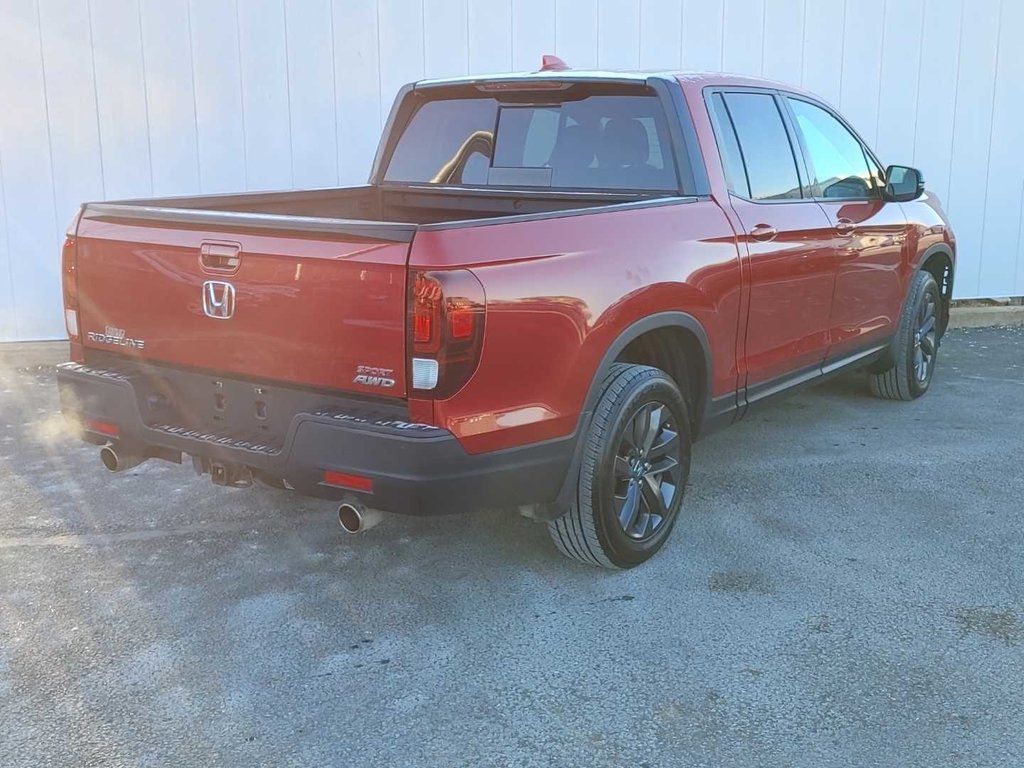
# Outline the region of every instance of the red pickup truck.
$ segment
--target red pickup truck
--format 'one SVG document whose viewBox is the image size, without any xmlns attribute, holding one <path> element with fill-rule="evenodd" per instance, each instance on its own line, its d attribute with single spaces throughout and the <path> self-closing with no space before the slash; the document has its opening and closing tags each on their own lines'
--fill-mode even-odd
<svg viewBox="0 0 1024 768">
<path fill-rule="evenodd" d="M 430 515 L 483 507 L 516 507 L 547 524 L 556 545 L 569 557 L 608 568 L 637 566 L 660 548 L 679 516 L 695 439 L 741 419 L 766 399 L 847 368 L 865 369 L 874 395 L 907 401 L 927 391 L 948 317 L 956 244 L 939 203 L 913 168 L 883 165 L 836 111 L 809 93 L 761 80 L 710 74 L 577 72 L 551 65 L 536 73 L 417 82 L 400 90 L 366 187 L 87 203 L 69 228 L 63 250 L 64 299 L 72 360 L 58 371 L 63 410 L 114 472 L 152 457 L 192 465 L 219 485 L 242 486 L 257 480 L 339 502 L 340 522 L 351 532 L 369 524 L 379 510 Z"/>
</svg>

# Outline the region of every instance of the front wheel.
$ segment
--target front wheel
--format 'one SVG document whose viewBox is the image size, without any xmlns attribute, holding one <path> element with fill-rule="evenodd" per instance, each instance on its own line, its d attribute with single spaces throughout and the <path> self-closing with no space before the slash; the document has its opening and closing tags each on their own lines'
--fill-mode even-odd
<svg viewBox="0 0 1024 768">
<path fill-rule="evenodd" d="M 549 523 L 549 531 L 560 552 L 576 560 L 608 568 L 630 568 L 647 560 L 659 550 L 668 537 L 679 514 L 690 469 L 691 442 L 690 425 L 685 400 L 674 381 L 661 370 L 647 366 L 616 363 L 602 383 L 603 392 L 585 437 L 575 502 L 563 516 Z"/>
<path fill-rule="evenodd" d="M 916 274 L 911 285 L 908 301 L 902 313 L 893 342 L 889 367 L 881 372 L 870 374 L 869 387 L 873 395 L 885 399 L 909 401 L 918 398 L 928 390 L 934 371 L 941 336 L 939 318 L 941 299 L 939 289 L 935 279 L 930 273 L 921 271 Z"/>
</svg>

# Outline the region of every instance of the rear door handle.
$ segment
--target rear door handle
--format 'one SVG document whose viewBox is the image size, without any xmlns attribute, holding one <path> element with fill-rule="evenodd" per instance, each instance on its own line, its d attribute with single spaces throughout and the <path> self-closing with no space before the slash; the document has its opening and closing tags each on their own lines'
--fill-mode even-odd
<svg viewBox="0 0 1024 768">
<path fill-rule="evenodd" d="M 777 236 L 778 232 L 776 228 L 767 224 L 758 224 L 749 233 L 752 238 L 759 241 L 771 241 Z"/>
<path fill-rule="evenodd" d="M 856 227 L 856 225 L 851 219 L 841 218 L 836 221 L 835 230 L 840 234 L 852 234 Z"/>
</svg>

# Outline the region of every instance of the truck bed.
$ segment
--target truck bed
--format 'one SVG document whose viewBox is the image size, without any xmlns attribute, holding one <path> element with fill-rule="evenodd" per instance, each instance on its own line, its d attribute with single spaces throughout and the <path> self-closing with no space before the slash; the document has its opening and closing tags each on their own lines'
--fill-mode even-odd
<svg viewBox="0 0 1024 768">
<path fill-rule="evenodd" d="M 141 361 L 234 375 L 256 381 L 278 381 L 390 399 L 407 396 L 406 333 L 408 259 L 414 235 L 423 229 L 613 210 L 624 206 L 661 204 L 656 196 L 645 194 L 416 189 L 405 185 L 150 199 L 85 205 L 77 230 L 76 262 L 79 314 L 85 358 L 96 352 L 113 352 Z"/>
<path fill-rule="evenodd" d="M 513 217 L 559 215 L 569 211 L 585 212 L 594 207 L 643 202 L 665 197 L 664 193 L 537 191 L 491 189 L 472 190 L 410 185 L 368 185 L 359 187 L 157 198 L 88 204 L 85 213 L 86 218 L 131 218 L 215 225 L 246 225 L 292 231 L 299 230 L 330 232 L 408 242 L 417 227 Z"/>
</svg>

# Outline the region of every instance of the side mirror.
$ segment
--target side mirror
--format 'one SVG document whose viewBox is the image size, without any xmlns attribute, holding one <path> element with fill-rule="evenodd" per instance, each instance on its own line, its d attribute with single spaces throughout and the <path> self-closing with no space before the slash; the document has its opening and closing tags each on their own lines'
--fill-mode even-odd
<svg viewBox="0 0 1024 768">
<path fill-rule="evenodd" d="M 886 172 L 886 179 L 885 196 L 887 200 L 902 202 L 915 200 L 925 192 L 925 184 L 923 176 L 919 170 L 910 167 L 891 165 Z"/>
</svg>

